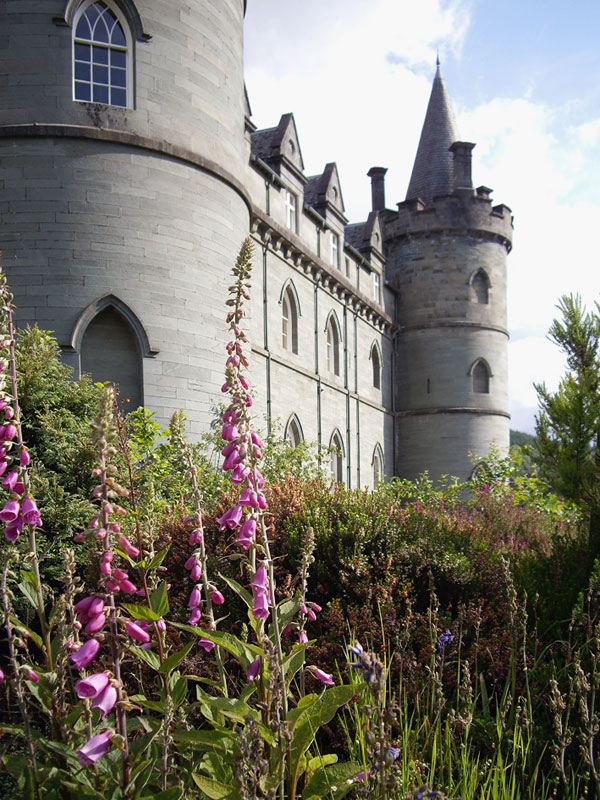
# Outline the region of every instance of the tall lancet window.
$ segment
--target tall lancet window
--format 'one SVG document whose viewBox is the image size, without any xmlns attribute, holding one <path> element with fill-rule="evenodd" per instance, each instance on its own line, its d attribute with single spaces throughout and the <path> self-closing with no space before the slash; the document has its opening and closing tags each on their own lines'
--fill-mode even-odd
<svg viewBox="0 0 600 800">
<path fill-rule="evenodd" d="M 73 24 L 73 66 L 74 100 L 126 107 L 131 106 L 131 83 L 132 41 L 128 25 L 116 7 L 107 2 L 90 0 L 85 0 L 76 13 Z"/>
</svg>

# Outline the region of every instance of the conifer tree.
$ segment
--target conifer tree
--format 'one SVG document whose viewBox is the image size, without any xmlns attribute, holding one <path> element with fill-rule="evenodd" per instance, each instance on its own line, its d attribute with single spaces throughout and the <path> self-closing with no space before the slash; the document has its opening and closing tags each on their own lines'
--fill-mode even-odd
<svg viewBox="0 0 600 800">
<path fill-rule="evenodd" d="M 590 550 L 590 561 L 600 556 L 600 307 L 596 304 L 595 310 L 588 313 L 579 296 L 564 295 L 557 306 L 563 319 L 555 319 L 547 336 L 565 353 L 567 370 L 556 392 L 549 391 L 544 383 L 535 385 L 541 410 L 536 418 L 537 454 L 541 475 L 547 479 L 555 491 L 578 503 L 589 516 Z"/>
</svg>

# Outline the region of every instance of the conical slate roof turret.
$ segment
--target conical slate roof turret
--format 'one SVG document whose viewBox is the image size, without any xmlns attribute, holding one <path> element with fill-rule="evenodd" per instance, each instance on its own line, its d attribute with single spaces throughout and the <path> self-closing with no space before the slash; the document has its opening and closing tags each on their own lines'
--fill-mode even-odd
<svg viewBox="0 0 600 800">
<path fill-rule="evenodd" d="M 450 194 L 454 189 L 453 172 L 453 155 L 448 148 L 459 138 L 446 87 L 441 74 L 438 60 L 431 93 L 406 198 L 406 200 L 420 198 L 428 203 L 437 195 Z"/>
</svg>

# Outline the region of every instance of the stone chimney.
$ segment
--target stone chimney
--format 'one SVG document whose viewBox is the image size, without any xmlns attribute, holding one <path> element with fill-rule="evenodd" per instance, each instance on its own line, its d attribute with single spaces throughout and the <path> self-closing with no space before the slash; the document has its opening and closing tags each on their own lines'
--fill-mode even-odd
<svg viewBox="0 0 600 800">
<path fill-rule="evenodd" d="M 367 174 L 371 179 L 372 207 L 372 211 L 383 211 L 385 208 L 385 175 L 387 171 L 387 168 L 379 167 L 372 167 Z"/>
<path fill-rule="evenodd" d="M 456 141 L 449 148 L 453 155 L 454 189 L 463 188 L 473 189 L 472 174 L 472 151 L 476 144 L 471 143 Z"/>
</svg>

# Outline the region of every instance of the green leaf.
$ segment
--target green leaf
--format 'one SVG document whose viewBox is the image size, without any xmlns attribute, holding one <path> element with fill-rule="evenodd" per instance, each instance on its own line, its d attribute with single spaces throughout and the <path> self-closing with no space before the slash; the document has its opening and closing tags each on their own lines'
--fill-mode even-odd
<svg viewBox="0 0 600 800">
<path fill-rule="evenodd" d="M 157 654 L 149 650 L 144 650 L 132 645 L 126 645 L 127 649 L 147 664 L 156 671 L 160 671 L 160 660 Z"/>
<path fill-rule="evenodd" d="M 156 621 L 162 618 L 161 616 L 151 609 L 146 606 L 123 603 L 120 605 L 130 614 L 133 619 L 138 620 Z"/>
<path fill-rule="evenodd" d="M 253 600 L 250 594 L 247 590 L 234 580 L 223 575 L 219 573 L 219 577 L 245 602 L 249 609 L 253 609 Z"/>
<path fill-rule="evenodd" d="M 326 768 L 318 770 L 307 783 L 302 793 L 303 800 L 308 800 L 312 797 L 322 798 L 331 796 L 337 800 L 349 792 L 354 787 L 350 782 L 362 769 L 358 762 L 346 762 L 341 764 L 335 764 Z M 324 756 L 323 760 L 330 758 L 332 756 Z M 317 759 L 311 759 L 310 764 Z"/>
<path fill-rule="evenodd" d="M 169 605 L 166 584 L 167 583 L 163 581 L 151 595 L 150 600 L 152 609 L 161 617 L 163 617 L 169 612 Z"/>
<path fill-rule="evenodd" d="M 159 672 L 163 674 L 168 674 L 182 662 L 196 642 L 196 639 L 192 639 L 180 650 L 172 654 L 160 665 Z"/>
<path fill-rule="evenodd" d="M 176 680 L 174 685 L 171 690 L 171 694 L 175 709 L 177 709 L 184 701 L 187 695 L 187 687 L 188 685 L 186 676 L 181 676 Z"/>
<path fill-rule="evenodd" d="M 172 735 L 175 742 L 182 744 L 193 744 L 196 746 L 227 752 L 232 749 L 233 741 L 232 733 L 213 730 L 193 730 L 175 730 Z"/>
<path fill-rule="evenodd" d="M 354 696 L 354 689 L 350 686 L 342 685 L 325 690 L 317 702 L 307 707 L 299 717 L 295 726 L 290 753 L 290 762 L 293 788 L 294 790 L 300 774 L 299 770 L 301 758 L 314 739 L 319 728 L 331 721 L 337 710 L 348 702 Z"/>
<path fill-rule="evenodd" d="M 173 626 L 205 638 L 231 653 L 246 670 L 256 657 L 263 654 L 262 648 L 243 642 L 236 637 L 227 633 L 211 631 L 206 631 L 200 628 L 186 624 L 181 623 L 169 622 Z"/>
<path fill-rule="evenodd" d="M 338 756 L 334 754 L 326 754 L 326 755 L 314 757 L 308 760 L 306 773 L 307 775 L 307 779 L 310 780 L 310 777 L 319 770 L 331 765 L 336 764 L 338 760 Z"/>
<path fill-rule="evenodd" d="M 212 800 L 223 800 L 231 795 L 235 792 L 235 787 L 227 785 L 198 774 L 192 773 L 192 777 L 197 786 Z"/>
<path fill-rule="evenodd" d="M 43 641 L 40 635 L 22 623 L 18 618 L 11 616 L 10 620 L 13 625 L 18 627 L 28 632 L 28 633 L 31 638 L 40 649 L 43 649 Z"/>
<path fill-rule="evenodd" d="M 144 708 L 151 710 L 156 711 L 162 714 L 166 713 L 165 712 L 165 707 L 163 703 L 158 701 L 149 700 L 143 695 L 133 695 L 129 697 L 131 702 Z"/>
<path fill-rule="evenodd" d="M 304 644 L 300 645 L 295 645 L 292 651 L 283 662 L 283 672 L 285 680 L 288 684 L 299 670 L 303 667 L 305 660 L 305 652 L 309 644 Z"/>
<path fill-rule="evenodd" d="M 294 619 L 298 612 L 300 607 L 300 602 L 296 598 L 291 600 L 286 600 L 279 604 L 276 610 L 280 632 L 289 623 Z M 275 632 L 274 627 L 272 623 L 269 627 L 269 632 L 270 638 L 273 638 Z"/>
<path fill-rule="evenodd" d="M 167 547 L 155 554 L 151 561 L 147 564 L 146 569 L 148 570 L 155 569 L 162 564 L 163 561 L 168 552 L 169 547 Z"/>
<path fill-rule="evenodd" d="M 37 609 L 37 594 L 35 589 L 26 581 L 23 581 L 18 584 L 18 588 L 25 597 L 34 608 Z"/>
</svg>

